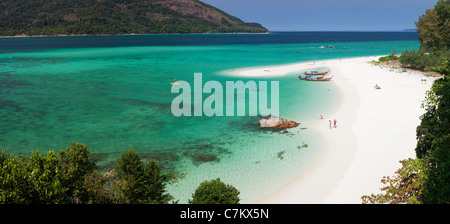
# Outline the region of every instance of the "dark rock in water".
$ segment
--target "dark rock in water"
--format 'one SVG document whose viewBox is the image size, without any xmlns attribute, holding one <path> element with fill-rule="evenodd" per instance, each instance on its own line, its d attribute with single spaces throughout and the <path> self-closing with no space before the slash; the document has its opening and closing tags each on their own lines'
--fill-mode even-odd
<svg viewBox="0 0 450 224">
<path fill-rule="evenodd" d="M 202 163 L 210 162 L 215 161 L 219 161 L 219 157 L 218 159 L 215 155 L 198 155 L 200 156 L 196 156 L 191 159 L 193 159 L 193 163 L 196 165 L 198 165 Z"/>
<path fill-rule="evenodd" d="M 286 151 L 284 150 L 279 152 L 278 152 L 277 156 L 280 160 L 284 159 L 283 154 L 285 154 Z"/>
<path fill-rule="evenodd" d="M 297 146 L 297 149 L 301 150 L 303 148 L 308 148 L 308 144 L 304 143 L 302 144 L 304 145 L 299 146 L 301 145 Z"/>
<path fill-rule="evenodd" d="M 269 118 L 264 118 L 262 119 L 258 122 L 261 128 L 271 128 L 277 130 L 281 130 L 289 128 L 293 128 L 299 126 L 299 123 L 298 123 L 294 121 L 289 121 L 285 119 L 277 117 L 267 117 Z"/>
<path fill-rule="evenodd" d="M 213 155 L 201 155 L 203 156 L 199 156 L 195 157 L 195 160 L 199 162 L 206 162 L 213 161 L 217 159 L 217 157 Z"/>
</svg>

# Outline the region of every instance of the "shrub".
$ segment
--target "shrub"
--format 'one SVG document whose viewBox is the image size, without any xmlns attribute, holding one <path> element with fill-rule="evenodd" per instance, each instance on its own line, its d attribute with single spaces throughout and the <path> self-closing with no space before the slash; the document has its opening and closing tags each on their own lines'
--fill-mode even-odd
<svg viewBox="0 0 450 224">
<path fill-rule="evenodd" d="M 190 204 L 239 204 L 239 196 L 240 192 L 234 187 L 230 185 L 227 185 L 218 178 L 213 180 L 201 183 L 192 196 L 192 200 L 189 201 Z"/>
<path fill-rule="evenodd" d="M 384 62 L 392 60 L 394 60 L 390 57 L 392 56 L 383 56 L 385 57 L 381 57 L 378 59 L 380 62 Z"/>
</svg>

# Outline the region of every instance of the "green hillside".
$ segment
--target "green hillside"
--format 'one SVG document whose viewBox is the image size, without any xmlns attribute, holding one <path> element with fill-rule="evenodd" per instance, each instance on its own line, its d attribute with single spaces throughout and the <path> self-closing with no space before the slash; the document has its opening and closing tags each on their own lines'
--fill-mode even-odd
<svg viewBox="0 0 450 224">
<path fill-rule="evenodd" d="M 78 35 L 87 34 L 91 35 L 102 34 L 144 34 L 179 33 L 227 33 L 238 32 L 261 33 L 269 31 L 258 23 L 246 23 L 216 8 L 197 0 L 1 0 L 0 5 L 0 36 L 12 36 L 20 34 L 33 35 Z"/>
</svg>

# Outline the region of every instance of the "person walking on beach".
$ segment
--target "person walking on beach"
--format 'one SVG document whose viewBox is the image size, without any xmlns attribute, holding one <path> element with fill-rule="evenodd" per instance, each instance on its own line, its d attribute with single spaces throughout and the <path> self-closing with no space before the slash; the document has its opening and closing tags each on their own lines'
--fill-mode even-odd
<svg viewBox="0 0 450 224">
<path fill-rule="evenodd" d="M 334 127 L 335 129 L 337 127 L 336 122 L 337 124 L 337 120 L 335 119 L 334 119 Z"/>
<path fill-rule="evenodd" d="M 329 129 L 332 129 L 332 124 L 330 119 L 329 122 Z"/>
</svg>

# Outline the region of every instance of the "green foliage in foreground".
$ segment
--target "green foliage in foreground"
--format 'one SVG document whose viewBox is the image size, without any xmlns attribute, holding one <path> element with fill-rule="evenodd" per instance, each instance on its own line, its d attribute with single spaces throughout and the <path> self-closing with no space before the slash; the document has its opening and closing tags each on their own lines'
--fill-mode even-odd
<svg viewBox="0 0 450 224">
<path fill-rule="evenodd" d="M 396 49 L 394 49 L 390 55 L 386 56 L 380 57 L 378 61 L 383 62 L 394 60 L 397 60 L 398 58 L 398 53 Z"/>
<path fill-rule="evenodd" d="M 166 204 L 175 199 L 165 191 L 167 185 L 176 182 L 179 178 L 183 178 L 183 174 L 165 173 L 154 160 L 142 161 L 138 153 L 133 149 L 123 152 L 118 160 L 114 169 L 103 174 L 96 171 L 96 166 L 91 157 L 86 145 L 72 142 L 69 147 L 56 154 L 52 151 L 48 152 L 46 156 L 39 154 L 39 150 L 33 151 L 28 159 L 23 156 L 15 157 L 7 154 L 4 150 L 0 150 L 0 204 L 126 204 Z M 205 182 L 200 185 L 194 195 L 193 203 L 235 204 L 239 203 L 239 191 L 231 185 L 226 185 L 218 179 L 210 182 Z"/>
<path fill-rule="evenodd" d="M 52 151 L 48 152 L 47 156 L 40 155 L 37 149 L 27 161 L 24 157 L 14 157 L 8 156 L 3 150 L 0 162 L 0 202 L 5 203 L 50 203 L 54 204 L 63 203 L 72 203 L 81 198 L 86 198 L 86 189 L 83 184 L 85 175 L 89 173 L 93 172 L 95 166 L 91 160 L 85 145 L 72 143 L 72 145 L 56 154 Z"/>
<path fill-rule="evenodd" d="M 48 152 L 46 156 L 39 154 L 39 150 L 34 151 L 28 159 L 23 156 L 15 157 L 8 155 L 3 150 L 0 154 L 0 203 L 16 204 L 21 203 L 43 204 L 98 203 L 167 203 L 172 197 L 165 192 L 165 185 L 175 177 L 171 174 L 163 174 L 158 164 L 152 160 L 147 163 L 142 162 L 134 150 L 124 152 L 119 160 L 116 169 L 105 174 L 97 173 L 86 145 L 76 143 L 72 143 L 69 147 L 56 154 L 52 151 Z"/>
<path fill-rule="evenodd" d="M 380 57 L 378 60 L 380 62 L 385 62 L 394 60 L 398 60 L 399 56 L 398 57 L 398 53 L 396 49 L 394 49 L 390 55 Z"/>
<path fill-rule="evenodd" d="M 424 185 L 427 177 L 426 174 L 426 165 L 423 159 L 408 159 L 400 161 L 403 167 L 396 171 L 394 177 L 385 177 L 380 181 L 386 186 L 380 189 L 386 193 L 376 195 L 372 194 L 371 196 L 363 196 L 362 198 L 363 204 L 385 203 L 400 204 L 398 203 L 420 204 L 423 199 L 424 189 Z"/>
<path fill-rule="evenodd" d="M 206 181 L 200 184 L 192 196 L 192 200 L 189 201 L 190 204 L 239 204 L 239 196 L 240 192 L 234 187 L 230 185 L 225 184 L 218 178 L 210 181 Z"/>
<path fill-rule="evenodd" d="M 117 172 L 117 177 L 122 180 L 121 185 L 121 189 L 126 203 L 137 204 L 158 204 L 162 203 L 165 204 L 174 198 L 164 191 L 166 185 L 171 176 L 162 174 L 162 171 L 158 164 L 153 160 L 151 160 L 144 164 L 135 150 L 132 149 L 122 153 L 116 168 Z"/>
</svg>

